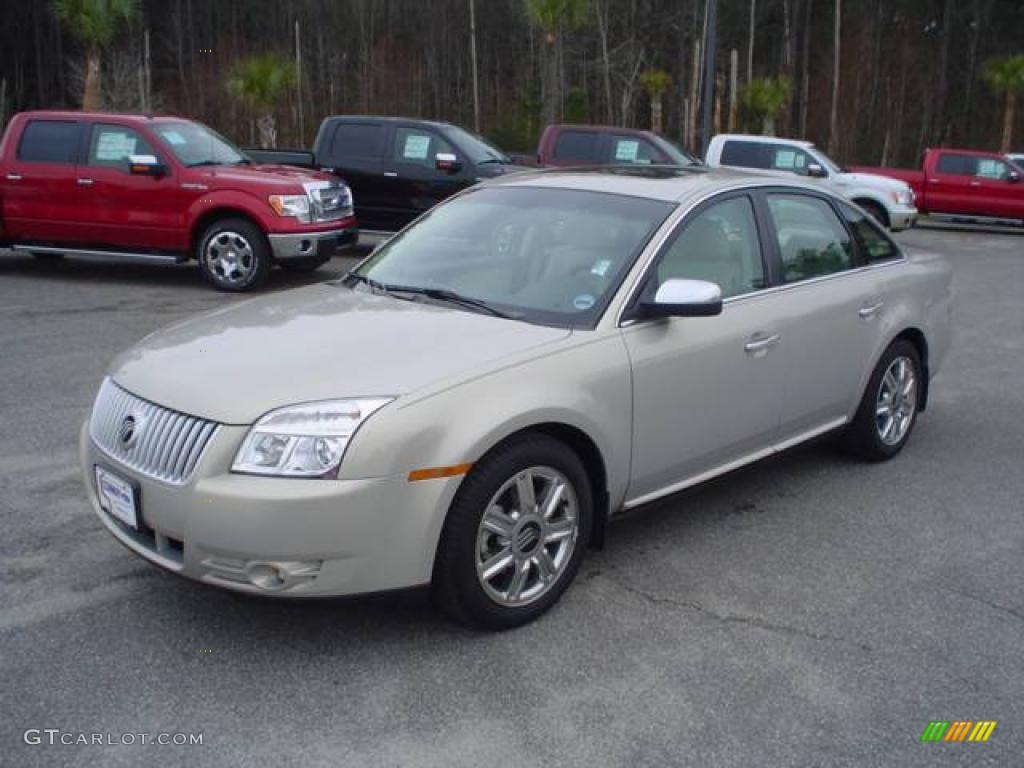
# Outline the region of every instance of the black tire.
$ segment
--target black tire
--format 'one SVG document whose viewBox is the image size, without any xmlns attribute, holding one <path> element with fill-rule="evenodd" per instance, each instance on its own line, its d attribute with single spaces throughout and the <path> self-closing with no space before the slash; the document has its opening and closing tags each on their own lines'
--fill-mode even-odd
<svg viewBox="0 0 1024 768">
<path fill-rule="evenodd" d="M 890 227 L 890 222 L 887 211 L 878 203 L 869 200 L 857 201 L 861 208 L 873 218 L 879 225 L 888 230 Z"/>
<path fill-rule="evenodd" d="M 243 292 L 257 289 L 265 283 L 269 274 L 272 260 L 270 247 L 264 234 L 259 227 L 249 220 L 240 218 L 224 218 L 213 222 L 203 233 L 198 241 L 195 256 L 204 277 L 218 290 L 229 292 Z M 233 272 L 220 265 L 210 251 L 211 244 L 216 248 L 217 238 L 225 238 L 223 247 L 225 252 L 232 253 L 231 245 L 244 243 L 245 248 L 238 257 L 244 265 L 244 274 L 232 279 Z"/>
<path fill-rule="evenodd" d="M 891 344 L 882 355 L 871 376 L 855 416 L 845 433 L 843 443 L 847 451 L 858 458 L 870 461 L 883 461 L 892 458 L 902 450 L 912 433 L 920 407 L 923 385 L 923 368 L 917 348 L 907 340 L 899 339 Z M 882 434 L 885 417 L 879 415 L 882 382 L 893 363 L 901 359 L 909 361 L 914 379 L 913 402 L 909 412 L 909 422 L 898 440 L 890 441 L 883 439 Z"/>
<path fill-rule="evenodd" d="M 39 252 L 32 252 L 32 256 L 37 259 L 44 261 L 57 261 L 65 258 L 65 254 L 61 253 Z"/>
<path fill-rule="evenodd" d="M 300 258 L 282 260 L 278 262 L 283 271 L 293 273 L 305 273 L 312 272 L 330 261 L 331 256 L 309 256 Z"/>
<path fill-rule="evenodd" d="M 432 584 L 432 595 L 438 607 L 457 620 L 478 627 L 499 630 L 523 625 L 539 617 L 555 604 L 575 577 L 587 547 L 592 524 L 593 502 L 589 478 L 579 457 L 563 443 L 545 435 L 528 434 L 499 445 L 477 463 L 462 484 L 453 501 L 443 529 L 435 561 Z M 553 468 L 567 480 L 575 493 L 578 526 L 573 548 L 550 585 L 534 601 L 518 606 L 501 605 L 487 594 L 477 574 L 476 560 L 479 534 L 485 510 L 502 486 L 529 468 Z"/>
</svg>

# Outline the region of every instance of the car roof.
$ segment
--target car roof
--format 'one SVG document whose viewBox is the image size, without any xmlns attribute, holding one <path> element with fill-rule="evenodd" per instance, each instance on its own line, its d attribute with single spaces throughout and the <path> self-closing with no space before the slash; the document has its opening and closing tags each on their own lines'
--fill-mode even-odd
<svg viewBox="0 0 1024 768">
<path fill-rule="evenodd" d="M 815 146 L 813 142 L 806 140 L 785 138 L 774 136 L 747 134 L 719 134 L 713 137 L 712 141 L 737 140 L 765 143 L 782 144 L 803 147 L 811 147 Z"/>
<path fill-rule="evenodd" d="M 188 120 L 184 118 L 167 115 L 143 115 L 139 114 L 72 110 L 34 110 L 20 113 L 22 117 L 29 119 L 39 119 L 78 120 L 115 120 L 129 122 L 148 122 L 156 120 Z"/>
<path fill-rule="evenodd" d="M 656 132 L 649 130 L 608 125 L 567 123 L 549 125 L 545 130 L 548 131 L 560 131 L 564 130 L 607 133 L 619 133 L 625 135 L 643 136 L 658 135 Z"/>
<path fill-rule="evenodd" d="M 385 123 L 411 123 L 428 126 L 439 127 L 457 127 L 453 123 L 446 121 L 431 120 L 427 119 L 412 117 L 392 116 L 370 115 L 349 115 L 332 115 L 324 118 L 324 122 L 368 121 L 369 120 Z"/>
<path fill-rule="evenodd" d="M 795 179 L 782 179 L 730 168 L 709 168 L 702 166 L 661 166 L 613 165 L 572 168 L 545 169 L 507 174 L 487 182 L 486 186 L 511 186 L 578 190 L 600 192 L 638 197 L 675 203 L 694 197 L 704 197 L 718 192 L 745 186 L 786 187 L 829 194 L 819 186 Z"/>
</svg>

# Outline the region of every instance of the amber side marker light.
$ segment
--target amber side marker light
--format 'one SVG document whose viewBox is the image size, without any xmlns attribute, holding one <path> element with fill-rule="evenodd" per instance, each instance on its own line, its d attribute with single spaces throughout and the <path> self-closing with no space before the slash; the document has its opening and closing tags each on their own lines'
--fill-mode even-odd
<svg viewBox="0 0 1024 768">
<path fill-rule="evenodd" d="M 441 467 L 427 468 L 414 470 L 409 473 L 408 478 L 409 482 L 458 476 L 466 474 L 472 468 L 472 462 L 463 464 Z"/>
</svg>

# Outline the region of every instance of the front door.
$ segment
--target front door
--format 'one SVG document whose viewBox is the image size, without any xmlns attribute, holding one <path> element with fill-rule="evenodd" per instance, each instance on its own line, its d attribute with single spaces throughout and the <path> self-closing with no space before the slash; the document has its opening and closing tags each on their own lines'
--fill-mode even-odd
<svg viewBox="0 0 1024 768">
<path fill-rule="evenodd" d="M 12 239 L 25 242 L 52 243 L 76 243 L 81 240 L 77 210 L 78 197 L 77 170 L 84 127 L 80 122 L 64 120 L 33 119 L 25 125 L 12 160 L 7 166 L 3 182 L 2 211 L 5 230 Z"/>
<path fill-rule="evenodd" d="M 656 259 L 643 288 L 645 294 L 671 278 L 701 279 L 720 285 L 725 300 L 721 316 L 640 321 L 622 330 L 633 368 L 634 448 L 629 498 L 633 505 L 700 479 L 702 474 L 770 452 L 777 427 L 786 371 L 785 340 L 779 334 L 784 315 L 778 294 L 763 290 L 768 283 L 752 198 L 743 194 L 713 200 L 689 216 Z"/>
<path fill-rule="evenodd" d="M 433 129 L 399 125 L 395 127 L 391 146 L 390 161 L 385 169 L 386 183 L 390 191 L 393 202 L 392 217 L 392 229 L 400 229 L 423 213 L 472 183 L 472 168 L 467 158 L 459 153 L 446 139 Z M 455 155 L 463 167 L 455 172 L 438 170 L 436 157 L 439 153 Z"/>
<path fill-rule="evenodd" d="M 180 247 L 185 211 L 171 166 L 151 142 L 134 129 L 123 126 L 99 123 L 92 126 L 85 163 L 77 168 L 80 193 L 79 215 L 83 231 L 88 233 L 88 242 L 99 247 L 148 250 L 172 250 Z M 129 158 L 133 155 L 152 155 L 168 169 L 162 176 L 131 175 Z"/>
<path fill-rule="evenodd" d="M 1014 170 L 1009 163 L 997 158 L 978 157 L 975 175 L 974 188 L 981 199 L 981 208 L 990 216 L 1011 219 L 1024 219 L 1024 180 L 1019 178 L 1014 182 L 1013 177 Z"/>
</svg>

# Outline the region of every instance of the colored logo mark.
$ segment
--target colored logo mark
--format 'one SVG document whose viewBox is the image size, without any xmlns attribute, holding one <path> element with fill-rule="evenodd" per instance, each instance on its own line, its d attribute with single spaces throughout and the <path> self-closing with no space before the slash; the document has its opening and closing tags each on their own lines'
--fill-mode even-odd
<svg viewBox="0 0 1024 768">
<path fill-rule="evenodd" d="M 971 741 L 983 742 L 988 740 L 997 724 L 997 721 L 930 721 L 921 737 L 921 742 L 934 742 L 941 741 L 954 742 Z"/>
</svg>

